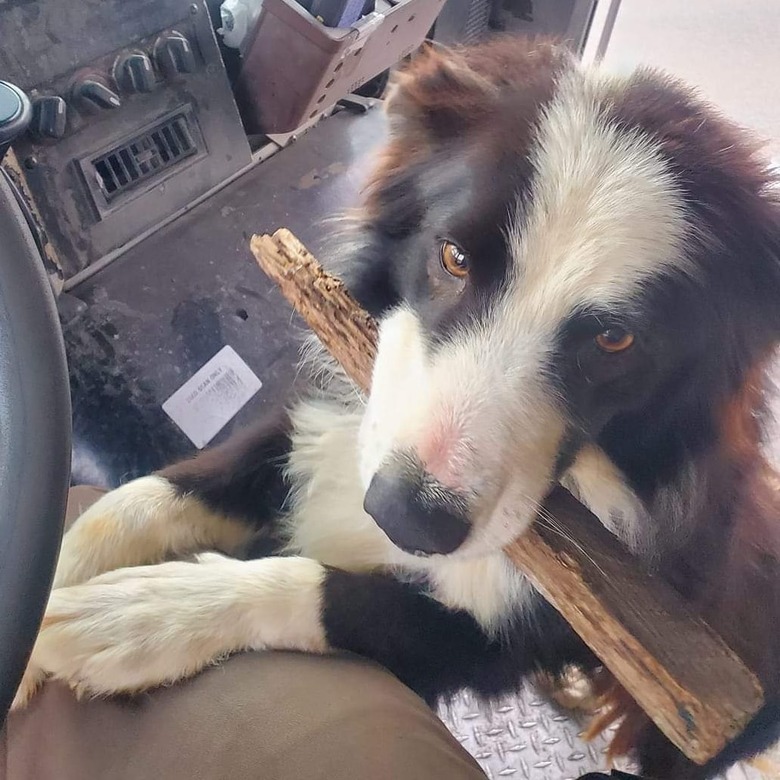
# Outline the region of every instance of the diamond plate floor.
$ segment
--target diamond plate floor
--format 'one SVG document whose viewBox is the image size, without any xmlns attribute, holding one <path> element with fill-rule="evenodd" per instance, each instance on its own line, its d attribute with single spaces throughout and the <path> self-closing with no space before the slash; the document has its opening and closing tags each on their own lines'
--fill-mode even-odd
<svg viewBox="0 0 780 780">
<path fill-rule="evenodd" d="M 518 696 L 506 698 L 491 708 L 482 707 L 467 693 L 459 694 L 451 704 L 440 711 L 440 716 L 457 739 L 478 761 L 489 779 L 511 778 L 515 780 L 574 780 L 589 772 L 606 770 L 606 737 L 587 742 L 581 738 L 584 722 L 554 706 L 530 686 L 526 686 Z M 723 780 L 762 780 L 764 776 L 752 768 L 739 766 L 732 769 Z M 632 769 L 628 764 L 617 768 Z"/>
</svg>

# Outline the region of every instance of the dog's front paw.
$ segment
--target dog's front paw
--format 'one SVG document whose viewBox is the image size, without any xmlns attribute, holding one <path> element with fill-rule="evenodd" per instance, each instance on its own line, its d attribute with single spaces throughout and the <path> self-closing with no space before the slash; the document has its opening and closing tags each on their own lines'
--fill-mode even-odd
<svg viewBox="0 0 780 780">
<path fill-rule="evenodd" d="M 121 569 L 104 574 L 84 584 L 52 591 L 30 665 L 68 684 L 78 695 L 101 695 L 138 692 L 187 678 L 229 654 L 243 649 L 279 648 L 324 651 L 327 647 L 319 616 L 320 584 L 324 571 L 315 561 L 297 558 L 283 558 L 244 562 L 212 555 L 200 562 L 176 562 Z"/>
<path fill-rule="evenodd" d="M 230 520 L 213 513 L 191 495 L 181 494 L 172 483 L 160 476 L 153 475 L 136 479 L 104 495 L 77 519 L 64 537 L 54 581 L 54 589 L 78 585 L 106 572 L 126 567 L 157 563 L 173 555 L 180 557 L 195 553 L 212 546 L 227 550 L 236 549 L 247 540 L 251 532 L 246 524 Z"/>
<path fill-rule="evenodd" d="M 30 665 L 66 682 L 79 696 L 138 692 L 191 676 L 226 653 L 239 648 L 227 620 L 232 605 L 224 589 L 229 586 L 224 572 L 236 563 L 226 560 L 218 565 L 178 562 L 116 570 L 100 576 L 82 585 L 58 589 L 52 592 Z"/>
</svg>

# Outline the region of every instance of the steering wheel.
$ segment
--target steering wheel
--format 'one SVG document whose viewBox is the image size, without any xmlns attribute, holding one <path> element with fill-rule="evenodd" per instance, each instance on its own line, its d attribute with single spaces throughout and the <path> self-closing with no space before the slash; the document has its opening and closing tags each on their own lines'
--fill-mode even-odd
<svg viewBox="0 0 780 780">
<path fill-rule="evenodd" d="M 63 340 L 52 290 L 25 217 L 4 174 L 0 170 L 0 604 L 0 727 L 5 719 L 34 642 L 49 592 L 60 543 L 70 475 L 71 433 L 70 395 Z M 5 144 L 29 121 L 29 103 L 22 92 L 0 81 L 0 158 Z M 12 90 L 22 106 L 14 113 Z M 12 135 L 6 123 L 4 136 L 4 118 L 14 123 Z"/>
</svg>

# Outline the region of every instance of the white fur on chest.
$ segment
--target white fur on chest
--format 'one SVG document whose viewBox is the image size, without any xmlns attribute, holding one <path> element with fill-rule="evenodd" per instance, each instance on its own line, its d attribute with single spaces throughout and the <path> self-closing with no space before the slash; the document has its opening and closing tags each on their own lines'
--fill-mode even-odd
<svg viewBox="0 0 780 780">
<path fill-rule="evenodd" d="M 363 413 L 361 406 L 348 406 L 328 399 L 303 402 L 293 410 L 293 444 L 287 471 L 293 489 L 286 519 L 290 551 L 348 571 L 390 570 L 400 579 L 426 578 L 430 584 L 432 595 L 447 607 L 469 611 L 487 631 L 497 630 L 526 604 L 533 591 L 527 581 L 509 562 L 502 552 L 476 558 L 441 557 L 421 558 L 405 553 L 394 546 L 363 509 L 364 492 L 358 468 L 358 436 Z"/>
</svg>

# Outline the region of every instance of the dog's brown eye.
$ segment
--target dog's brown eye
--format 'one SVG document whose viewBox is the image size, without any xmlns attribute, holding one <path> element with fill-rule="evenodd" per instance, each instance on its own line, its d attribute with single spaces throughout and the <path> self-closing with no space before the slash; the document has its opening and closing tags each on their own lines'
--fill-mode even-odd
<svg viewBox="0 0 780 780">
<path fill-rule="evenodd" d="M 614 327 L 607 330 L 596 336 L 596 343 L 601 350 L 610 353 L 616 353 L 624 351 L 631 347 L 634 342 L 634 335 L 618 327 Z"/>
<path fill-rule="evenodd" d="M 446 272 L 455 277 L 462 278 L 468 274 L 469 269 L 468 256 L 454 243 L 447 241 L 442 241 L 440 248 L 440 257 L 442 266 Z"/>
</svg>

